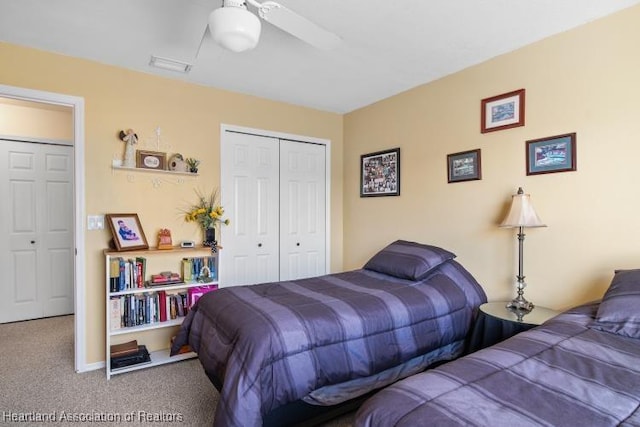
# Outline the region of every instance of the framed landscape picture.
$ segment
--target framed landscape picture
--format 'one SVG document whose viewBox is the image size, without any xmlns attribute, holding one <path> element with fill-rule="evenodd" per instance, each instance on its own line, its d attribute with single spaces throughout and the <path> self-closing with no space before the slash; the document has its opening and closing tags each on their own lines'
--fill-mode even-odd
<svg viewBox="0 0 640 427">
<path fill-rule="evenodd" d="M 479 149 L 471 150 L 447 155 L 448 183 L 460 182 L 481 179 L 481 150 Z"/>
<path fill-rule="evenodd" d="M 360 173 L 360 197 L 387 196 L 400 196 L 400 148 L 396 148 L 389 150 L 366 154 L 361 156 Z"/>
<path fill-rule="evenodd" d="M 532 175 L 559 172 L 576 171 L 576 133 L 566 134 L 526 141 L 526 175 Z"/>
<path fill-rule="evenodd" d="M 481 133 L 485 133 L 495 131 L 507 129 L 515 127 L 524 126 L 525 122 L 525 89 L 521 89 L 510 92 L 484 99 L 481 102 Z"/>
</svg>

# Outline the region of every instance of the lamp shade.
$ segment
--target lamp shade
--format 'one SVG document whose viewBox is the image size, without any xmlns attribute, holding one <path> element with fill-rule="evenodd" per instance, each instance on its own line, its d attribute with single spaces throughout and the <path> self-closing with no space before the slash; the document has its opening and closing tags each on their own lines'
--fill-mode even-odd
<svg viewBox="0 0 640 427">
<path fill-rule="evenodd" d="M 261 22 L 257 16 L 245 9 L 237 7 L 223 7 L 214 10 L 209 17 L 209 29 L 215 42 L 227 49 L 236 52 L 240 52 L 252 49 L 256 46 L 259 40 L 261 29 Z"/>
<path fill-rule="evenodd" d="M 500 225 L 500 227 L 547 227 L 540 219 L 536 213 L 530 200 L 530 195 L 524 193 L 520 186 L 516 195 L 512 195 L 512 201 L 509 212 Z"/>
</svg>

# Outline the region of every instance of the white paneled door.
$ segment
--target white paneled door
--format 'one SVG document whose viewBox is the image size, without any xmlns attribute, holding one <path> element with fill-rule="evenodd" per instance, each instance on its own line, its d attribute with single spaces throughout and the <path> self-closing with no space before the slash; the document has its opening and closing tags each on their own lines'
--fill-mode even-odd
<svg viewBox="0 0 640 427">
<path fill-rule="evenodd" d="M 73 147 L 58 145 L 20 142 L 0 140 L 0 191 L 3 201 L 1 209 L 0 224 L 3 235 L 7 237 L 0 246 L 0 269 L 4 277 L 0 282 L 0 323 L 73 313 L 73 262 L 74 258 L 73 229 Z"/>
<path fill-rule="evenodd" d="M 325 233 L 326 223 L 325 218 L 326 206 L 325 177 L 325 145 L 280 140 L 280 280 L 291 280 L 325 274 Z"/>
<path fill-rule="evenodd" d="M 220 275 L 221 286 L 230 286 L 296 279 L 326 274 L 326 149 L 324 145 L 289 140 L 246 133 L 226 131 L 223 136 L 221 146 L 221 177 L 222 203 L 232 224 L 223 230 Z"/>
<path fill-rule="evenodd" d="M 225 208 L 226 216 L 231 219 L 231 224 L 223 230 L 220 272 L 220 281 L 222 286 L 231 286 L 279 280 L 279 233 L 278 212 L 279 174 L 278 139 L 269 137 L 230 132 L 226 132 L 221 149 L 222 166 L 221 170 L 222 192 L 222 204 Z"/>
</svg>

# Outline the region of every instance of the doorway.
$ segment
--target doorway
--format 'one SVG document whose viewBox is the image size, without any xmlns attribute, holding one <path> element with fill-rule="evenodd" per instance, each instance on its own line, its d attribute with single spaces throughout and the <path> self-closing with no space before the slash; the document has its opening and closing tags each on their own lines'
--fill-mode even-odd
<svg viewBox="0 0 640 427">
<path fill-rule="evenodd" d="M 74 326 L 74 355 L 76 372 L 83 372 L 88 370 L 86 359 L 85 321 L 86 321 L 84 280 L 85 276 L 84 239 L 83 219 L 84 213 L 84 99 L 79 97 L 3 85 L 0 85 L 0 101 L 11 102 L 19 101 L 39 104 L 45 108 L 54 106 L 71 108 L 72 114 L 71 133 L 72 149 L 72 207 L 68 210 L 72 217 L 72 252 L 73 266 L 72 270 Z M 28 138 L 13 135 L 12 139 L 24 142 L 30 142 Z M 51 142 L 36 137 L 37 142 Z M 11 137 L 12 135 L 1 135 L 5 137 Z"/>
</svg>

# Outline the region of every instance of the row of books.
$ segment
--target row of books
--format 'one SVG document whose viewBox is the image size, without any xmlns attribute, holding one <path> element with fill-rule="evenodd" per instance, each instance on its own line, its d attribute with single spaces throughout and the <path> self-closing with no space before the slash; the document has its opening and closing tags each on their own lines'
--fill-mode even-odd
<svg viewBox="0 0 640 427">
<path fill-rule="evenodd" d="M 202 279 L 211 279 L 207 281 L 217 280 L 216 257 L 214 256 L 208 256 L 206 257 L 202 257 L 182 258 L 182 276 L 185 282 L 198 280 L 203 281 Z"/>
<path fill-rule="evenodd" d="M 115 257 L 111 258 L 109 267 L 110 277 L 109 287 L 111 292 L 119 292 L 133 289 L 146 288 L 152 286 L 174 284 L 193 281 L 209 282 L 217 280 L 216 256 L 209 256 L 205 257 L 182 258 L 182 277 L 179 273 L 165 272 L 151 275 L 150 281 L 145 280 L 146 274 L 146 258 L 142 257 L 137 257 L 134 259 L 126 259 L 122 257 Z"/>
<path fill-rule="evenodd" d="M 146 260 L 144 257 L 137 257 L 134 259 L 125 259 L 121 257 L 112 257 L 110 261 L 109 269 L 110 275 L 109 283 L 111 292 L 115 292 L 138 288 L 145 288 Z"/>
<path fill-rule="evenodd" d="M 164 291 L 151 292 L 140 294 L 134 294 L 110 297 L 109 306 L 110 324 L 111 330 L 157 323 L 186 316 L 190 306 L 189 301 L 188 290 L 176 293 L 168 293 Z"/>
</svg>

